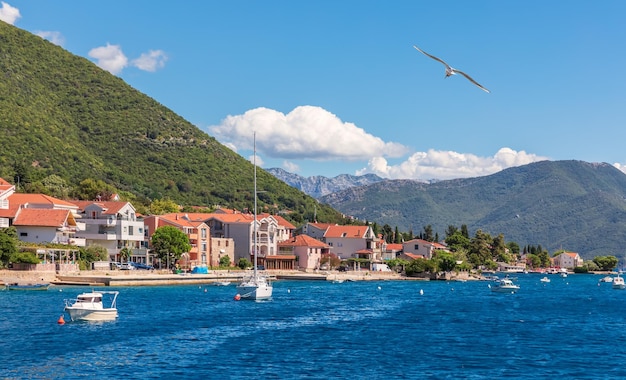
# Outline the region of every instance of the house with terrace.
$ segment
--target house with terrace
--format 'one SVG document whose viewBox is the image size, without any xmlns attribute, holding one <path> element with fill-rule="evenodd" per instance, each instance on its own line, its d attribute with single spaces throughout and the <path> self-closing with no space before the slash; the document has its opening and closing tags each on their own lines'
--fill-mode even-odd
<svg viewBox="0 0 626 380">
<path fill-rule="evenodd" d="M 154 232 L 160 227 L 167 226 L 171 226 L 180 230 L 188 237 L 191 248 L 189 252 L 184 252 L 178 264 L 184 268 L 192 269 L 197 266 L 217 266 L 219 262 L 219 256 L 214 257 L 218 260 L 214 260 L 211 251 L 211 244 L 210 227 L 204 222 L 208 214 L 198 213 L 169 213 L 171 214 L 156 215 L 145 217 L 143 221 L 146 232 L 146 243 L 148 246 Z M 169 263 L 160 263 L 165 267 Z"/>
<path fill-rule="evenodd" d="M 76 235 L 84 240 L 87 245 L 98 245 L 107 249 L 110 261 L 121 262 L 120 251 L 125 248 L 131 251 L 130 261 L 151 265 L 153 264 L 145 243 L 143 219 L 136 213 L 135 207 L 129 202 L 121 201 L 91 201 L 73 200 L 72 204 L 76 205 L 79 219 L 84 226 Z"/>
<path fill-rule="evenodd" d="M 406 242 L 402 243 L 402 250 L 405 254 L 409 253 L 411 254 L 420 255 L 427 259 L 432 259 L 434 253 L 437 250 L 449 251 L 446 245 L 435 242 L 431 242 L 426 240 L 420 239 L 413 239 Z"/>
<path fill-rule="evenodd" d="M 78 221 L 77 206 L 71 203 L 43 194 L 34 194 L 12 193 L 6 200 L 5 206 L 0 211 L 0 218 L 8 220 L 9 226 L 15 226 L 20 241 L 35 243 L 50 243 L 80 246 L 85 246 L 85 240 L 75 235 L 84 228 L 84 224 Z"/>
<path fill-rule="evenodd" d="M 332 225 L 325 230 L 323 240 L 330 248 L 330 252 L 336 255 L 342 260 L 346 260 L 355 264 L 356 268 L 356 263 L 367 262 L 366 267 L 370 268 L 372 263 L 382 263 L 382 257 L 383 241 L 377 238 L 371 227 L 350 225 L 346 226 Z"/>
<path fill-rule="evenodd" d="M 306 235 L 297 235 L 288 240 L 282 242 L 278 244 L 278 256 L 290 261 L 294 262 L 295 266 L 288 269 L 294 269 L 309 272 L 320 268 L 322 256 L 330 254 L 330 248 L 327 244 Z"/>
</svg>

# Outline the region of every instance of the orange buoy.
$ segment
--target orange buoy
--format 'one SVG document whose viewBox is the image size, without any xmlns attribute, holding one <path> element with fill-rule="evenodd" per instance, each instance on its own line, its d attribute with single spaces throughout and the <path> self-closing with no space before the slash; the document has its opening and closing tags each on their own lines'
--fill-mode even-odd
<svg viewBox="0 0 626 380">
<path fill-rule="evenodd" d="M 241 299 L 241 295 L 240 294 L 236 294 L 234 297 L 234 300 L 239 301 Z"/>
<path fill-rule="evenodd" d="M 63 315 L 61 315 L 58 320 L 57 323 L 60 325 L 66 324 L 65 323 Z"/>
</svg>

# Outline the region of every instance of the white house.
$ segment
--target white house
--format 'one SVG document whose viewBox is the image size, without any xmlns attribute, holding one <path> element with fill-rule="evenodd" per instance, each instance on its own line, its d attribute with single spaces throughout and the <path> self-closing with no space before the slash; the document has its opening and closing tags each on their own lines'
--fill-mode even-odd
<svg viewBox="0 0 626 380">
<path fill-rule="evenodd" d="M 142 219 L 138 218 L 134 207 L 129 202 L 117 201 L 78 201 L 72 201 L 78 209 L 79 221 L 84 224 L 85 228 L 77 233 L 77 237 L 85 239 L 87 245 L 97 244 L 107 249 L 111 261 L 120 261 L 119 256 L 120 249 L 129 248 L 132 252 L 133 261 L 151 264 L 148 255 L 148 251 L 144 244 L 144 224 Z"/>
<path fill-rule="evenodd" d="M 408 253 L 416 255 L 420 255 L 427 259 L 431 259 L 435 250 L 448 250 L 446 246 L 439 243 L 434 242 L 430 242 L 422 239 L 413 239 L 406 242 L 402 243 L 402 251 L 406 254 Z"/>
<path fill-rule="evenodd" d="M 583 260 L 578 253 L 572 252 L 563 252 L 553 258 L 553 265 L 556 267 L 572 269 L 579 267 L 583 265 Z"/>
</svg>

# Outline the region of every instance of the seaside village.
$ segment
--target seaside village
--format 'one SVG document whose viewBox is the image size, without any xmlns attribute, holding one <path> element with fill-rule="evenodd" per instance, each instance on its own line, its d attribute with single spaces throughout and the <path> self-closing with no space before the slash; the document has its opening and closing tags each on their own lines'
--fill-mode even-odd
<svg viewBox="0 0 626 380">
<path fill-rule="evenodd" d="M 42 194 L 15 193 L 15 186 L 0 177 L 0 228 L 14 226 L 20 240 L 27 243 L 68 245 L 68 249 L 56 248 L 36 248 L 36 253 L 41 260 L 40 264 L 13 265 L 13 269 L 59 272 L 79 271 L 75 247 L 84 247 L 96 244 L 108 249 L 109 262 L 96 262 L 91 269 L 104 270 L 117 269 L 111 264 L 128 261 L 153 267 L 167 269 L 167 263 L 161 263 L 150 251 L 151 236 L 158 227 L 172 226 L 187 234 L 192 249 L 182 255 L 176 266 L 185 272 L 200 267 L 217 267 L 225 255 L 233 266 L 242 258 L 250 260 L 253 245 L 254 215 L 227 209 L 218 209 L 211 213 L 178 213 L 144 216 L 138 215 L 131 203 L 117 200 L 109 201 L 66 201 Z M 410 261 L 419 258 L 432 258 L 434 250 L 446 250 L 446 245 L 415 239 L 399 244 L 388 244 L 368 226 L 346 226 L 309 222 L 298 228 L 279 215 L 259 214 L 257 226 L 257 265 L 266 270 L 297 271 L 308 273 L 331 269 L 323 258 L 337 255 L 343 269 L 376 272 L 391 272 L 385 261 L 398 258 Z M 566 252 L 554 258 L 554 267 L 572 269 L 583 264 L 578 253 Z M 498 271 L 525 271 L 525 263 L 503 264 Z M 133 252 L 127 260 L 122 259 L 120 252 L 124 248 Z"/>
</svg>

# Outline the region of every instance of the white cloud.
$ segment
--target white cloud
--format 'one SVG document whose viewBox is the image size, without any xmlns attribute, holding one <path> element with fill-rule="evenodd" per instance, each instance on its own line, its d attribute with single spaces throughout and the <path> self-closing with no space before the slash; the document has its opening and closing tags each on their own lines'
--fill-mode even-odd
<svg viewBox="0 0 626 380">
<path fill-rule="evenodd" d="M 110 72 L 115 75 L 121 72 L 128 64 L 128 60 L 122 51 L 120 45 L 110 45 L 109 43 L 105 46 L 94 48 L 88 52 L 88 56 L 97 60 L 96 64 L 101 68 Z"/>
<path fill-rule="evenodd" d="M 265 164 L 264 163 L 261 157 L 257 154 L 256 157 L 256 165 L 257 167 L 261 167 Z M 255 155 L 252 155 L 248 157 L 248 159 L 251 163 L 255 163 Z"/>
<path fill-rule="evenodd" d="M 158 69 L 163 68 L 168 58 L 164 51 L 158 50 L 152 50 L 147 53 L 143 53 L 139 58 L 132 60 L 132 65 L 142 70 L 150 72 L 154 72 Z"/>
<path fill-rule="evenodd" d="M 258 108 L 247 111 L 243 115 L 227 116 L 220 125 L 209 127 L 211 133 L 224 143 L 231 143 L 239 148 L 248 149 L 252 147 L 253 131 L 256 131 L 257 149 L 271 157 L 323 160 L 346 160 L 351 161 L 366 160 L 376 155 L 388 157 L 400 157 L 408 152 L 408 148 L 398 143 L 384 141 L 380 138 L 372 135 L 352 123 L 344 122 L 335 115 L 322 108 L 313 106 L 299 106 L 286 115 L 278 111 L 266 108 Z"/>
<path fill-rule="evenodd" d="M 54 44 L 62 47 L 65 41 L 63 35 L 59 32 L 53 31 L 36 31 L 33 33 L 49 41 Z"/>
<path fill-rule="evenodd" d="M 291 173 L 296 173 L 300 171 L 300 167 L 295 163 L 288 161 L 283 161 L 283 163 L 282 165 L 285 170 Z"/>
<path fill-rule="evenodd" d="M 619 170 L 625 173 L 626 175 L 626 164 L 614 163 L 613 166 L 617 168 Z"/>
<path fill-rule="evenodd" d="M 397 165 L 389 165 L 386 159 L 382 157 L 374 157 L 369 160 L 367 168 L 359 170 L 356 174 L 374 173 L 382 177 L 393 179 L 419 179 L 423 180 L 436 179 L 442 180 L 447 179 L 474 177 L 489 175 L 510 167 L 519 166 L 548 159 L 547 157 L 543 157 L 521 151 L 517 151 L 504 147 L 499 150 L 493 157 L 480 157 L 473 154 L 431 150 L 427 152 L 416 152 L 403 162 Z"/>
<path fill-rule="evenodd" d="M 12 6 L 5 2 L 0 2 L 0 20 L 12 25 L 18 20 L 21 16 L 19 9 Z"/>
</svg>

